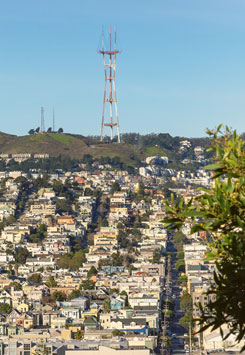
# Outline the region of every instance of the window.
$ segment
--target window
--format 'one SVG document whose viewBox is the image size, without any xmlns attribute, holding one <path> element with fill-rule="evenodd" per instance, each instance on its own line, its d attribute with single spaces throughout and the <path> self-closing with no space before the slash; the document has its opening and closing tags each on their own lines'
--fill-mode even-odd
<svg viewBox="0 0 245 355">
<path fill-rule="evenodd" d="M 30 348 L 30 344 L 24 344 L 24 350 L 30 350 L 31 346 Z"/>
</svg>

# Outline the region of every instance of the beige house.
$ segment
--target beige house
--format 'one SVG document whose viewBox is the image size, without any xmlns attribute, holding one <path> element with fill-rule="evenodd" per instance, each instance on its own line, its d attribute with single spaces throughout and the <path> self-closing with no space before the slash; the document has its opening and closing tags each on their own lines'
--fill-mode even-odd
<svg viewBox="0 0 245 355">
<path fill-rule="evenodd" d="M 29 311 L 29 305 L 26 303 L 23 302 L 19 304 L 19 306 L 18 304 L 16 308 L 18 312 L 24 313 Z"/>
<path fill-rule="evenodd" d="M 56 206 L 54 204 L 50 203 L 45 203 L 37 202 L 39 203 L 32 204 L 30 208 L 30 213 L 33 215 L 55 215 Z"/>
</svg>

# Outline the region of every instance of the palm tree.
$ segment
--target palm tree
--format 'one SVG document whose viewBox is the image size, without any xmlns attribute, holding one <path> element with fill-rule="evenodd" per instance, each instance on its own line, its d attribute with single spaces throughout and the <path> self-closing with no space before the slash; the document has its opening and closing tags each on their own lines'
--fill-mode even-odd
<svg viewBox="0 0 245 355">
<path fill-rule="evenodd" d="M 8 278 L 11 278 L 12 274 L 12 270 L 13 270 L 12 264 L 8 264 L 8 271 L 9 269 L 8 274 Z"/>
</svg>

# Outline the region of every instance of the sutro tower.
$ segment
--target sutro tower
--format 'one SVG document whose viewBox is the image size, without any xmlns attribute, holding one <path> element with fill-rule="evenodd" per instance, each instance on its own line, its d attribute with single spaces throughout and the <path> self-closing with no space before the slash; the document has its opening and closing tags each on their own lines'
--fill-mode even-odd
<svg viewBox="0 0 245 355">
<path fill-rule="evenodd" d="M 97 52 L 102 54 L 103 58 L 105 77 L 105 81 L 104 96 L 102 117 L 101 134 L 101 142 L 103 138 L 103 131 L 105 126 L 111 128 L 111 132 L 110 137 L 112 141 L 113 137 L 113 127 L 117 127 L 118 144 L 120 141 L 119 122 L 118 118 L 117 103 L 115 83 L 116 59 L 116 55 L 120 53 L 116 48 L 116 26 L 115 24 L 114 43 L 114 49 L 112 49 L 112 36 L 111 25 L 109 32 L 109 50 L 105 50 L 104 39 L 104 33 L 102 30 L 102 49 Z M 105 123 L 105 107 L 107 102 L 109 104 L 110 120 L 108 123 Z M 109 87 L 109 92 L 107 97 L 107 82 Z M 106 55 L 107 55 L 110 62 L 106 63 Z"/>
</svg>

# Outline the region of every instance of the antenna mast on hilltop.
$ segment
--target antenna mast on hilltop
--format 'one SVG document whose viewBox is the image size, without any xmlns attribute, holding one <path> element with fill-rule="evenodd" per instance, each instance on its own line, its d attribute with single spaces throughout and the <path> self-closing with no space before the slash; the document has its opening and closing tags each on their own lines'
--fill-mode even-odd
<svg viewBox="0 0 245 355">
<path fill-rule="evenodd" d="M 103 104 L 102 119 L 101 132 L 101 136 L 100 140 L 103 141 L 103 135 L 104 127 L 111 127 L 110 134 L 111 142 L 113 139 L 113 127 L 117 127 L 118 144 L 120 141 L 119 122 L 118 118 L 117 103 L 115 83 L 116 59 L 116 55 L 120 53 L 116 48 L 116 26 L 115 24 L 114 35 L 114 49 L 112 49 L 112 36 L 111 25 L 109 31 L 109 50 L 105 50 L 104 41 L 104 32 L 102 29 L 102 49 L 97 52 L 102 54 L 103 58 L 105 77 L 104 99 Z M 105 104 L 107 103 L 109 104 L 110 120 L 108 123 L 105 123 Z M 107 82 L 109 87 L 109 92 L 107 97 Z M 106 63 L 106 56 L 108 56 L 109 61 L 110 62 Z M 114 121 L 113 117 L 117 118 Z"/>
<path fill-rule="evenodd" d="M 53 132 L 55 132 L 55 111 L 53 108 Z"/>
<path fill-rule="evenodd" d="M 41 128 L 40 132 L 45 132 L 44 116 L 44 109 L 45 108 L 41 107 Z"/>
</svg>

